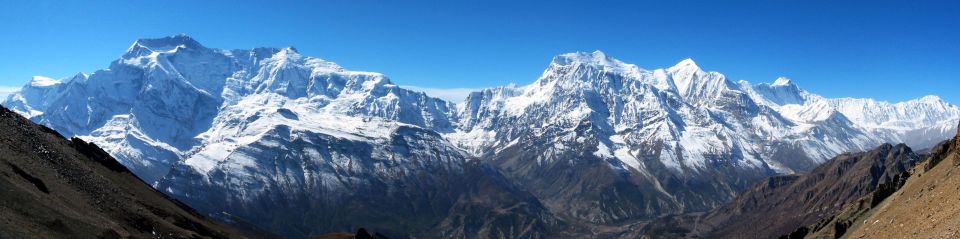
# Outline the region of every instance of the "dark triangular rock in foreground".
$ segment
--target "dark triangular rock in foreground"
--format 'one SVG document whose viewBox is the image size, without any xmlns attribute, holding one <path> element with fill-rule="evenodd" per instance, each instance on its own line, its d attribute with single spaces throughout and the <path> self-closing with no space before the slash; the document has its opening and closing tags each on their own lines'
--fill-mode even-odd
<svg viewBox="0 0 960 239">
<path fill-rule="evenodd" d="M 68 140 L 46 127 L 38 125 L 0 106 L 0 238 L 246 238 L 240 232 L 206 218 L 185 205 L 178 202 L 153 189 L 95 145 L 76 139 Z"/>
</svg>

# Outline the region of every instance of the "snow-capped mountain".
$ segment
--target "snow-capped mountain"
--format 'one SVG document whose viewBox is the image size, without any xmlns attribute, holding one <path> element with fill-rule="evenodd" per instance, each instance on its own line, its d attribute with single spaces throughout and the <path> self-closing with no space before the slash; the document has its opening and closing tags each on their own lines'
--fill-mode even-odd
<svg viewBox="0 0 960 239">
<path fill-rule="evenodd" d="M 884 143 L 908 139 L 913 140 L 907 132 L 936 132 L 921 136 L 938 140 L 949 137 L 954 120 L 960 117 L 957 107 L 941 101 L 922 100 L 900 103 L 888 110 L 862 110 L 876 115 L 868 116 L 884 123 L 871 124 L 862 117 L 846 116 L 859 114 L 854 107 L 843 107 L 850 99 L 827 99 L 805 92 L 784 78 L 770 84 L 751 85 L 745 82 L 732 82 L 720 73 L 704 71 L 689 58 L 668 69 L 647 70 L 616 60 L 599 52 L 563 54 L 555 58 L 537 81 L 528 86 L 495 88 L 472 94 L 459 106 L 461 123 L 457 131 L 447 135 L 452 142 L 482 158 L 489 158 L 510 176 L 522 183 L 556 212 L 571 212 L 568 216 L 594 222 L 609 223 L 676 212 L 707 210 L 726 201 L 756 180 L 773 174 L 805 171 L 839 153 L 868 149 Z M 940 120 L 913 121 L 903 124 L 889 123 L 901 118 L 884 114 L 899 114 L 914 107 L 923 107 L 914 111 Z M 584 182 L 590 182 L 589 189 L 595 193 L 581 194 Z M 934 141 L 918 140 L 908 142 L 923 145 Z M 890 128 L 885 125 L 908 126 L 904 128 Z M 586 170 L 593 173 L 577 175 Z M 570 174 L 580 179 L 569 179 Z"/>
<path fill-rule="evenodd" d="M 786 78 L 777 79 L 773 84 L 750 85 L 746 80 L 734 83 L 720 73 L 703 71 L 690 58 L 668 69 L 644 70 L 598 53 L 571 53 L 556 57 L 540 79 L 528 86 L 495 88 L 472 94 L 459 107 L 462 116 L 459 131 L 451 134 L 449 139 L 476 154 L 504 147 L 523 135 L 541 135 L 549 127 L 569 128 L 582 121 L 593 123 L 601 135 L 601 149 L 596 154 L 619 159 L 624 165 L 640 170 L 641 164 L 626 147 L 650 143 L 665 143 L 658 161 L 675 170 L 696 170 L 706 166 L 706 155 L 733 151 L 741 166 L 764 167 L 781 172 L 805 169 L 783 165 L 775 155 L 777 149 L 765 147 L 774 144 L 801 145 L 814 164 L 842 152 L 861 150 L 887 142 L 905 142 L 921 148 L 951 136 L 954 120 L 960 117 L 958 108 L 933 96 L 895 104 L 867 99 L 829 99 L 806 92 Z M 919 136 L 912 132 L 931 132 Z M 564 145 L 558 144 L 554 148 L 562 149 Z"/>
<path fill-rule="evenodd" d="M 381 74 L 346 70 L 331 62 L 300 55 L 294 48 L 261 48 L 231 51 L 207 48 L 185 35 L 137 41 L 111 67 L 80 78 L 59 82 L 42 78 L 35 79 L 20 93 L 11 95 L 5 104 L 38 122 L 48 125 L 65 135 L 76 135 L 100 145 L 147 182 L 200 210 L 230 220 L 242 220 L 296 238 L 332 231 L 349 230 L 359 225 L 379 231 L 423 236 L 504 234 L 519 237 L 539 237 L 558 222 L 533 197 L 514 186 L 488 164 L 474 160 L 436 133 L 451 131 L 458 119 L 451 103 L 397 87 Z M 502 215 L 468 215 L 470 225 L 460 218 L 471 211 L 498 210 Z M 469 195 L 486 195 L 497 200 L 471 201 Z M 516 222 L 528 226 L 524 231 L 510 231 Z M 470 182 L 487 182 L 479 185 L 466 185 Z"/>
<path fill-rule="evenodd" d="M 261 111 L 291 105 L 314 114 L 339 114 L 361 122 L 363 117 L 376 117 L 400 123 L 412 124 L 437 131 L 449 130 L 456 114 L 449 110 L 453 104 L 416 92 L 400 89 L 381 74 L 345 70 L 332 62 L 302 56 L 292 48 L 261 48 L 229 51 L 207 48 L 187 36 L 181 35 L 158 39 L 142 39 L 135 42 L 122 57 L 105 70 L 98 71 L 87 77 L 80 75 L 72 80 L 61 82 L 38 77 L 29 83 L 21 92 L 10 96 L 5 105 L 67 135 L 80 135 L 104 147 L 149 182 L 155 181 L 167 173 L 171 164 L 181 161 L 200 162 L 196 167 L 203 168 L 204 160 L 186 160 L 194 157 L 222 159 L 226 154 L 211 156 L 205 146 L 219 143 L 225 137 L 234 141 L 241 139 L 235 124 L 252 123 Z M 311 122 L 316 126 L 324 122 Z"/>
<path fill-rule="evenodd" d="M 840 113 L 854 124 L 858 128 L 868 132 L 882 141 L 890 143 L 906 143 L 913 147 L 922 149 L 931 147 L 946 138 L 950 138 L 956 126 L 952 126 L 953 122 L 958 116 L 957 106 L 944 101 L 936 96 L 927 96 L 917 99 L 896 103 L 892 103 L 870 99 L 843 98 L 831 99 L 810 93 L 801 89 L 788 78 L 779 78 L 772 84 L 763 83 L 752 87 L 745 81 L 740 82 L 753 98 L 775 109 L 784 116 L 796 122 L 815 122 L 826 118 L 833 113 Z"/>
<path fill-rule="evenodd" d="M 919 149 L 953 136 L 960 109 L 933 96 L 895 104 L 865 99 L 829 99 L 805 91 L 784 77 L 771 84 L 734 83 L 721 73 L 704 71 L 689 59 L 665 69 L 649 70 L 608 57 L 603 52 L 563 54 L 554 58 L 540 78 L 528 86 L 505 86 L 474 92 L 459 105 L 396 86 L 383 74 L 348 70 L 329 61 L 301 55 L 295 48 L 258 48 L 247 50 L 211 49 L 184 35 L 137 41 L 106 69 L 60 81 L 38 76 L 2 104 L 67 136 L 77 136 L 100 145 L 147 182 L 205 212 L 230 215 L 296 237 L 357 226 L 380 227 L 386 232 L 419 231 L 419 236 L 470 237 L 501 235 L 508 237 L 542 237 L 560 225 L 615 225 L 671 213 L 709 210 L 727 201 L 754 182 L 769 175 L 808 170 L 838 153 L 868 149 L 884 143 L 905 142 Z M 591 235 L 599 232 L 578 228 L 562 232 Z"/>
<path fill-rule="evenodd" d="M 48 109 L 46 108 L 61 97 L 61 93 L 66 85 L 64 82 L 79 81 L 85 80 L 87 76 L 83 73 L 79 73 L 73 77 L 63 80 L 57 80 L 42 76 L 35 76 L 16 94 L 10 95 L 3 103 L 10 107 L 16 108 L 18 113 L 28 118 L 38 116 Z"/>
</svg>

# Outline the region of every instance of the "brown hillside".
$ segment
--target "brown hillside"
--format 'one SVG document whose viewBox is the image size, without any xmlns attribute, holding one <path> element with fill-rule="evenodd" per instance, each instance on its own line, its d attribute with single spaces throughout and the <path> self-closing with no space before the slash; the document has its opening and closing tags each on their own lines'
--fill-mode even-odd
<svg viewBox="0 0 960 239">
<path fill-rule="evenodd" d="M 186 206 L 153 189 L 96 146 L 77 139 L 67 140 L 49 128 L 38 125 L 0 106 L 0 238 L 245 238 L 233 230 L 207 219 Z"/>
</svg>

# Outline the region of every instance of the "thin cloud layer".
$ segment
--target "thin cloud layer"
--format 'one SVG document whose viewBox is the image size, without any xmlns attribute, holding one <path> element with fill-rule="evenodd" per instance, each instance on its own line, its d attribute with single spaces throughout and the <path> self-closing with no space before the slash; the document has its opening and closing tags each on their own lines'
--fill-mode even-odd
<svg viewBox="0 0 960 239">
<path fill-rule="evenodd" d="M 5 100 L 8 95 L 15 92 L 19 91 L 21 89 L 18 87 L 4 86 L 0 86 L 0 101 L 1 101 Z"/>
</svg>

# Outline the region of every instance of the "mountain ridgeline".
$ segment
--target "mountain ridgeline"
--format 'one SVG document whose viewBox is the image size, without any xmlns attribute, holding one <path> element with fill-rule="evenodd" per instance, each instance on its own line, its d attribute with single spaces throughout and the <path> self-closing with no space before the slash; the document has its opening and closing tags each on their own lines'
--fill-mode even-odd
<svg viewBox="0 0 960 239">
<path fill-rule="evenodd" d="M 474 92 L 457 104 L 399 87 L 383 74 L 348 70 L 330 61 L 304 56 L 293 48 L 263 48 L 232 50 L 208 48 L 186 35 L 161 38 L 138 40 L 106 69 L 59 80 L 38 76 L 3 102 L 5 106 L 62 134 L 94 142 L 154 187 L 210 215 L 235 217 L 289 237 L 298 238 L 365 227 L 392 237 L 465 238 L 628 237 L 640 224 L 667 215 L 709 212 L 735 200 L 739 192 L 763 190 L 751 185 L 771 176 L 816 171 L 827 160 L 842 153 L 867 151 L 887 143 L 927 148 L 954 135 L 960 108 L 933 96 L 897 103 L 851 98 L 830 99 L 805 91 L 785 77 L 770 83 L 733 82 L 721 73 L 705 71 L 689 58 L 665 69 L 648 70 L 614 59 L 601 52 L 561 54 L 553 59 L 539 78 L 529 85 L 500 87 Z M 781 176 L 772 184 L 788 184 L 802 178 Z M 857 195 L 829 194 L 829 200 L 844 201 Z M 892 172 L 899 169 L 893 165 L 877 164 Z"/>
</svg>

